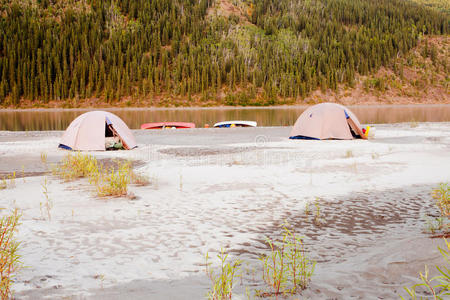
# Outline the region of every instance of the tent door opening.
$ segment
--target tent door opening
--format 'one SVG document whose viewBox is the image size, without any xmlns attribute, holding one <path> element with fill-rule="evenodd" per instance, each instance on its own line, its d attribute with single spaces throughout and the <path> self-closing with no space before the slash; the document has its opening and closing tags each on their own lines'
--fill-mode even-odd
<svg viewBox="0 0 450 300">
<path fill-rule="evenodd" d="M 129 150 L 128 146 L 126 144 L 114 128 L 112 123 L 110 122 L 108 118 L 106 118 L 105 127 L 105 149 L 108 150 L 117 150 L 124 149 Z"/>
<path fill-rule="evenodd" d="M 349 117 L 347 117 L 347 123 L 349 127 L 351 133 L 353 137 L 353 138 L 364 139 L 365 139 L 365 137 L 363 133 L 358 127 L 353 120 Z"/>
</svg>

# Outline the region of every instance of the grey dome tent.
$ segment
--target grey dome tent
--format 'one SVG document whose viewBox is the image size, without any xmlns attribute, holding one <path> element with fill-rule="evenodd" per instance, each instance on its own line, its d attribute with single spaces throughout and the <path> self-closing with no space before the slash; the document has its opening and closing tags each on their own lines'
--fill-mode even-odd
<svg viewBox="0 0 450 300">
<path fill-rule="evenodd" d="M 318 140 L 329 139 L 341 139 L 346 140 L 358 138 L 366 139 L 360 123 L 357 118 L 349 109 L 342 105 L 333 103 L 321 103 L 308 108 L 299 117 L 293 127 L 290 134 L 290 139 L 314 139 Z"/>
<path fill-rule="evenodd" d="M 98 150 L 102 151 L 106 150 L 105 141 L 107 135 L 109 135 L 117 137 L 123 145 L 124 149 L 132 149 L 137 146 L 135 139 L 131 131 L 125 123 L 117 116 L 109 112 L 101 111 L 92 111 L 83 114 L 74 119 L 68 127 L 62 137 L 59 147 L 64 149 L 73 150 L 78 150 L 93 151 Z"/>
</svg>

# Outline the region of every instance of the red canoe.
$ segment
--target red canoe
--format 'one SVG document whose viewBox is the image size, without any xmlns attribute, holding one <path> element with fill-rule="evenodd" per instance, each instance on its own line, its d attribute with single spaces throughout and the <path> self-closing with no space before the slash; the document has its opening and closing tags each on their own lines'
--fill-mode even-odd
<svg viewBox="0 0 450 300">
<path fill-rule="evenodd" d="M 146 123 L 141 125 L 141 129 L 157 129 L 174 128 L 178 129 L 195 128 L 195 124 L 194 123 L 184 122 L 157 122 L 155 123 Z"/>
</svg>

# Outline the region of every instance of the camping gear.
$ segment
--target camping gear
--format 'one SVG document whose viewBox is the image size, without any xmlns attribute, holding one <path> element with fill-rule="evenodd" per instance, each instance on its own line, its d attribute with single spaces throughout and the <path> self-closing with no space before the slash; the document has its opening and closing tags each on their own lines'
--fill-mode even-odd
<svg viewBox="0 0 450 300">
<path fill-rule="evenodd" d="M 233 121 L 229 121 L 219 122 L 215 124 L 214 123 L 214 127 L 219 128 L 241 127 L 255 127 L 257 126 L 257 122 L 253 121 L 245 121 L 235 120 Z"/>
<path fill-rule="evenodd" d="M 101 111 L 92 111 L 83 114 L 74 119 L 65 131 L 60 143 L 59 147 L 67 150 L 102 151 L 112 148 L 118 149 L 122 147 L 127 150 L 135 148 L 137 146 L 133 134 L 126 124 L 117 116 L 109 112 Z M 114 139 L 107 139 L 107 137 L 113 137 Z"/>
<path fill-rule="evenodd" d="M 292 129 L 290 135 L 290 139 L 315 139 L 319 140 L 328 139 L 350 139 L 359 138 L 366 139 L 366 137 L 362 130 L 361 124 L 353 113 L 347 108 L 341 105 L 333 103 L 322 103 L 313 106 L 304 111 L 297 120 Z"/>
<path fill-rule="evenodd" d="M 195 128 L 195 124 L 194 123 L 184 122 L 158 122 L 154 123 L 146 123 L 141 125 L 141 129 L 170 129 L 175 129 L 173 128 L 180 129 Z"/>
<path fill-rule="evenodd" d="M 106 137 L 105 140 L 105 146 L 106 150 L 117 150 L 124 149 L 122 142 L 121 142 L 119 137 L 115 136 L 116 137 Z"/>
<path fill-rule="evenodd" d="M 376 129 L 376 128 L 372 126 L 368 126 L 367 129 L 366 135 L 368 139 L 371 139 L 375 137 Z"/>
</svg>

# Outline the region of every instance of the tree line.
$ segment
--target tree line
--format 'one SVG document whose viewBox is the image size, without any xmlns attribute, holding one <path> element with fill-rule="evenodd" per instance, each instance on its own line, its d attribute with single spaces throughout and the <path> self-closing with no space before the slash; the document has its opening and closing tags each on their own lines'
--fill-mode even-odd
<svg viewBox="0 0 450 300">
<path fill-rule="evenodd" d="M 21 99 L 48 101 L 95 97 L 111 103 L 127 96 L 152 97 L 163 95 L 184 97 L 188 103 L 194 95 L 205 100 L 218 97 L 225 92 L 241 91 L 247 99 L 262 95 L 268 105 L 280 98 L 302 98 L 315 89 L 336 89 L 341 82 L 353 86 L 356 74 L 368 74 L 387 64 L 396 56 L 405 53 L 415 46 L 420 37 L 427 34 L 447 34 L 449 30 L 449 16 L 408 1 L 398 0 L 311 0 L 307 1 L 275 0 L 239 1 L 248 9 L 244 11 L 245 23 L 237 16 L 221 17 L 213 14 L 214 0 L 105 0 L 68 0 L 10 1 L 0 0 L 0 103 L 18 104 Z M 227 97 L 228 104 L 236 104 L 236 99 Z"/>
</svg>

